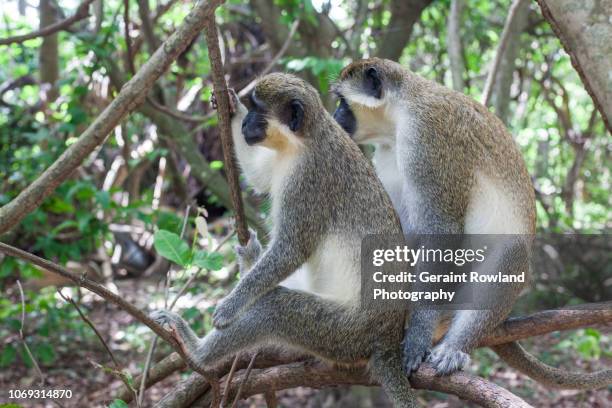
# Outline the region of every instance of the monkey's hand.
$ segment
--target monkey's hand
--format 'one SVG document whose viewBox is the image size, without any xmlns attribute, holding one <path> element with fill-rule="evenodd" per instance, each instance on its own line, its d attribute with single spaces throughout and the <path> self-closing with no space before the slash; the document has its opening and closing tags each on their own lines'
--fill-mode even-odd
<svg viewBox="0 0 612 408">
<path fill-rule="evenodd" d="M 404 339 L 402 343 L 403 349 L 403 362 L 405 371 L 409 376 L 412 372 L 416 371 L 428 355 L 430 351 L 431 340 L 427 335 L 423 335 L 423 333 L 418 333 L 410 329 L 415 326 L 410 326 L 406 331 Z"/>
<path fill-rule="evenodd" d="M 443 341 L 434 347 L 427 360 L 427 361 L 431 363 L 435 369 L 438 376 L 451 374 L 464 368 L 469 363 L 470 359 L 469 355 L 458 348 L 454 347 L 446 342 Z"/>
<path fill-rule="evenodd" d="M 233 117 L 236 112 L 242 105 L 237 94 L 233 88 L 228 88 L 229 99 L 230 111 L 230 117 Z M 218 106 L 216 98 L 214 94 L 211 97 L 211 104 L 213 109 L 217 110 Z"/>
<path fill-rule="evenodd" d="M 233 290 L 229 295 L 222 300 L 217 306 L 213 314 L 213 326 L 218 329 L 223 329 L 227 327 L 237 319 L 239 315 L 248 305 L 244 296 L 237 296 Z"/>
<path fill-rule="evenodd" d="M 258 239 L 255 231 L 249 229 L 250 236 L 249 240 L 245 246 L 237 245 L 235 246 L 241 279 L 245 276 L 258 259 L 262 251 L 262 247 Z"/>
</svg>

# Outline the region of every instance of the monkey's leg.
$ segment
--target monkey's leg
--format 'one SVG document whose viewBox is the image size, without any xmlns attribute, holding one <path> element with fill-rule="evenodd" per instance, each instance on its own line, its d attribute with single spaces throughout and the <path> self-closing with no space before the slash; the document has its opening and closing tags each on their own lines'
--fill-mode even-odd
<svg viewBox="0 0 612 408">
<path fill-rule="evenodd" d="M 162 311 L 153 312 L 152 317 L 160 323 L 168 324 L 173 334 L 182 347 L 190 361 L 203 370 L 210 370 L 227 358 L 243 350 L 255 347 L 267 341 L 272 340 L 339 362 L 352 362 L 366 358 L 372 353 L 373 335 L 380 336 L 379 332 L 373 333 L 371 327 L 377 324 L 374 317 L 368 318 L 362 314 L 309 294 L 277 287 L 259 299 L 228 328 L 212 331 L 203 338 L 198 338 L 180 316 L 172 312 Z"/>
<path fill-rule="evenodd" d="M 408 321 L 403 343 L 403 356 L 404 368 L 409 374 L 418 369 L 423 360 L 429 355 L 435 330 L 444 313 L 442 310 L 436 310 L 434 305 L 419 305 L 414 308 Z M 426 248 L 439 249 L 453 249 L 459 246 L 462 238 L 460 234 L 420 234 L 418 245 L 422 245 Z M 441 262 L 431 263 L 419 263 L 415 266 L 417 275 L 422 271 L 427 271 L 433 276 L 442 276 L 448 274 L 448 266 Z M 418 281 L 412 290 L 429 292 L 438 290 L 439 284 L 434 285 Z M 444 220 L 438 215 L 434 215 L 432 209 L 427 212 L 423 212 L 422 217 L 427 220 Z M 456 229 L 450 227 L 450 222 L 444 221 L 439 224 L 428 226 L 433 231 L 441 225 L 446 225 L 450 229 Z"/>
<path fill-rule="evenodd" d="M 409 374 L 416 370 L 428 355 L 432 344 L 432 340 L 435 329 L 440 318 L 440 311 L 431 309 L 419 308 L 415 308 L 412 312 L 407 324 L 402 344 L 403 348 L 403 362 L 405 371 Z"/>
<path fill-rule="evenodd" d="M 399 347 L 386 347 L 375 350 L 370 360 L 370 369 L 373 379 L 380 383 L 385 392 L 392 402 L 394 407 L 401 408 L 416 407 L 417 405 L 414 399 L 414 395 L 407 376 L 405 374 L 402 367 L 401 353 Z"/>
<path fill-rule="evenodd" d="M 428 359 L 434 367 L 438 375 L 446 375 L 462 369 L 469 361 L 469 354 L 479 343 L 486 336 L 508 316 L 523 286 L 523 283 L 497 283 L 493 284 L 482 284 L 485 286 L 473 290 L 475 296 L 474 301 L 478 302 L 487 309 L 477 310 L 461 310 L 457 311 L 447 332 L 440 343 L 434 347 Z M 526 243 L 519 239 L 506 243 L 492 254 L 489 262 L 483 265 L 481 272 L 495 274 L 499 271 L 506 276 L 515 275 L 521 272 L 527 273 L 529 268 L 529 253 Z"/>
</svg>

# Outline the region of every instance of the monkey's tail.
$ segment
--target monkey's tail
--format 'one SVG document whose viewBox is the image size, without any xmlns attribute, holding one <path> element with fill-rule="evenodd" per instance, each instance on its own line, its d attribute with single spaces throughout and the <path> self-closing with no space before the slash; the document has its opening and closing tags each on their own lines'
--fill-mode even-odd
<svg viewBox="0 0 612 408">
<path fill-rule="evenodd" d="M 612 384 L 612 370 L 608 369 L 590 373 L 571 372 L 559 369 L 545 364 L 529 353 L 517 342 L 512 342 L 491 347 L 495 353 L 511 367 L 525 374 L 536 381 L 552 388 L 586 390 L 600 388 Z"/>
</svg>

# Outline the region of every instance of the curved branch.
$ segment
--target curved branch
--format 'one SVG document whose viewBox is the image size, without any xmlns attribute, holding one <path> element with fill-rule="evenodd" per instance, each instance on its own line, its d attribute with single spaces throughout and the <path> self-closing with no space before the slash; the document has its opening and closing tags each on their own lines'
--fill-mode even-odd
<svg viewBox="0 0 612 408">
<path fill-rule="evenodd" d="M 535 336 L 543 335 L 554 331 L 569 330 L 588 327 L 601 324 L 612 324 L 612 301 L 606 302 L 590 303 L 568 308 L 557 309 L 538 312 L 528 316 L 522 317 L 509 318 L 489 336 L 486 337 L 479 346 L 492 346 L 511 342 Z"/>
<path fill-rule="evenodd" d="M 119 307 L 147 326 L 176 349 L 178 349 L 178 345 L 168 331 L 164 329 L 158 324 L 147 316 L 143 311 L 139 309 L 119 295 L 112 292 L 108 289 L 100 284 L 88 278 L 85 273 L 79 275 L 59 265 L 7 244 L 0 242 L 0 252 L 23 260 L 50 272 L 54 273 L 68 279 L 77 285 L 87 289 Z"/>
<path fill-rule="evenodd" d="M 291 363 L 264 369 L 253 370 L 250 375 L 250 381 L 244 382 L 246 373 L 242 372 L 234 378 L 227 393 L 232 397 L 242 384 L 241 395 L 245 398 L 252 395 L 265 393 L 271 390 L 280 390 L 302 386 L 314 388 L 321 388 L 333 385 L 363 385 L 367 386 L 378 385 L 371 380 L 364 365 L 358 369 L 342 370 L 324 363 L 308 361 L 304 362 Z M 462 372 L 443 377 L 436 376 L 433 367 L 426 365 L 422 365 L 417 372 L 412 375 L 410 382 L 414 388 L 432 390 L 452 394 L 485 407 L 508 408 L 531 407 L 527 403 L 507 390 L 495 384 L 478 377 Z M 210 399 L 209 392 L 195 402 L 195 406 L 208 406 Z"/>
<path fill-rule="evenodd" d="M 9 203 L 0 208 L 0 234 L 4 233 L 17 224 L 30 212 L 36 208 L 47 197 L 67 178 L 98 145 L 102 144 L 107 136 L 120 122 L 129 113 L 142 103 L 154 83 L 203 28 L 208 16 L 225 0 L 199 1 L 185 18 L 183 23 L 157 50 L 122 89 L 117 96 L 96 119 L 79 137 L 77 141 L 65 150 L 63 154 L 30 185 Z"/>
<path fill-rule="evenodd" d="M 602 324 L 612 324 L 612 301 L 580 305 L 570 309 L 559 309 L 537 312 L 527 316 L 508 319 L 492 334 L 483 340 L 479 347 L 490 347 L 556 331 L 582 328 Z M 313 383 L 299 383 L 292 385 L 286 384 L 283 389 L 276 387 L 284 381 L 284 377 L 294 375 L 286 372 L 288 367 L 296 368 L 299 373 L 311 369 L 316 381 L 320 381 L 319 387 L 342 385 L 361 384 L 363 377 L 353 377 L 344 372 L 330 374 L 331 368 L 314 364 L 312 358 L 306 355 L 287 354 L 283 355 L 273 350 L 260 353 L 255 366 L 271 370 L 258 370 L 251 376 L 271 375 L 271 379 L 260 379 L 256 381 L 268 381 L 265 391 L 284 389 L 302 385 L 316 387 Z M 413 379 L 415 388 L 431 389 L 454 394 L 486 406 L 507 406 L 504 401 L 512 401 L 513 396 L 506 390 L 501 392 L 486 381 L 471 376 L 431 377 L 428 367 L 422 366 Z M 198 386 L 202 382 L 195 377 L 185 380 L 193 387 L 200 389 L 196 392 L 192 388 L 188 394 L 183 392 L 169 393 L 158 403 L 157 407 L 166 407 L 187 406 L 195 398 L 208 390 L 208 384 Z M 166 362 L 174 361 L 178 356 L 172 354 L 160 362 L 161 367 L 167 367 L 165 377 L 176 369 L 180 369 L 185 366 L 175 367 Z M 250 360 L 249 353 L 241 353 L 237 369 L 245 369 Z M 122 389 L 120 396 L 131 398 L 127 389 Z M 219 372 L 227 372 L 231 366 L 227 364 L 221 368 Z M 260 391 L 246 391 L 242 396 L 254 395 Z M 284 367 L 281 371 L 274 371 L 271 367 L 280 365 Z M 242 376 L 236 376 L 234 381 L 240 384 Z M 188 389 L 189 385 L 182 383 L 181 389 Z M 285 373 L 280 378 L 275 374 L 279 372 Z M 248 382 L 246 388 L 256 387 Z M 206 401 L 206 394 L 198 402 Z M 475 399 L 484 397 L 486 401 Z M 491 389 L 495 391 L 494 395 L 490 394 Z M 374 385 L 369 382 L 363 385 Z M 357 375 L 364 375 L 360 371 Z"/>
<path fill-rule="evenodd" d="M 374 385 L 361 365 L 349 370 L 343 370 L 310 360 L 302 361 L 306 356 L 276 352 L 260 353 L 262 360 L 257 365 L 274 365 L 276 366 L 251 373 L 251 379 L 243 385 L 242 395 L 245 397 L 262 392 L 302 386 L 318 387 L 355 384 Z M 480 346 L 493 346 L 559 330 L 574 329 L 599 324 L 612 324 L 612 301 L 582 305 L 571 309 L 561 309 L 539 312 L 529 316 L 509 319 L 492 334 L 485 339 Z M 480 378 L 461 373 L 445 377 L 436 377 L 432 368 L 423 364 L 412 377 L 412 383 L 415 388 L 425 388 L 453 394 L 487 407 L 528 407 L 526 403 L 509 392 Z M 146 325 L 176 349 L 180 350 L 171 335 L 139 309 L 103 286 L 89 279 L 84 275 L 80 276 L 56 264 L 14 247 L 0 242 L 0 252 L 22 259 L 51 272 L 60 275 L 93 292 L 121 308 Z M 242 368 L 251 361 L 252 356 L 242 352 L 237 366 Z M 230 386 L 229 393 L 236 392 L 233 387 L 241 386 L 243 380 L 242 374 L 235 377 Z M 174 362 L 167 365 L 178 370 L 181 366 L 174 357 L 169 357 Z M 200 388 L 199 394 L 189 389 L 190 399 L 206 391 Z M 227 372 L 229 365 L 225 365 L 220 372 Z M 201 380 L 200 387 L 210 387 Z M 172 395 L 168 395 L 164 400 L 172 399 Z"/>
<path fill-rule="evenodd" d="M 89 6 L 95 0 L 84 0 L 78 7 L 74 15 L 36 31 L 21 35 L 0 39 L 0 45 L 8 45 L 14 43 L 21 43 L 25 41 L 39 37 L 44 37 L 69 28 L 73 24 L 89 16 Z"/>
</svg>

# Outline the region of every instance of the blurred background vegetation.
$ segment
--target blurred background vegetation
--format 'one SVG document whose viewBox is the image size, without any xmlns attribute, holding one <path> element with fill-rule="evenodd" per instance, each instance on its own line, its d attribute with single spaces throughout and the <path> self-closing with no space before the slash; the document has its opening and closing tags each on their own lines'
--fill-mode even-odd
<svg viewBox="0 0 612 408">
<path fill-rule="evenodd" d="M 231 245 L 212 251 L 232 230 L 226 209 L 229 204 L 216 121 L 209 104 L 212 88 L 204 36 L 200 34 L 158 82 L 147 99 L 78 170 L 18 226 L 1 240 L 89 275 L 146 309 L 163 306 L 167 270 L 172 269 L 168 286 L 173 294 L 196 272 L 199 276 L 176 305 L 200 333 L 210 328 L 209 311 L 237 277 Z M 511 0 L 305 0 L 230 0 L 216 12 L 228 85 L 245 93 L 256 76 L 273 69 L 294 72 L 318 87 L 330 111 L 336 103 L 328 88 L 343 66 L 353 59 L 370 56 L 394 59 L 419 74 L 480 99 Z M 70 145 L 181 22 L 193 4 L 184 0 L 95 0 L 90 15 L 56 34 L 0 47 L 0 207 L 25 188 Z M 489 105 L 508 126 L 521 148 L 534 182 L 538 203 L 538 231 L 581 234 L 609 232 L 612 140 L 566 53 L 534 2 L 524 1 L 517 14 Z M 18 344 L 21 308 L 17 278 L 26 288 L 27 341 L 50 381 L 79 388 L 79 403 L 108 400 L 108 383 L 121 383 L 108 371 L 93 368 L 88 359 L 102 364 L 108 359 L 88 327 L 79 319 L 76 310 L 60 298 L 54 288 L 67 284 L 54 276 L 19 261 L 0 255 L 0 384 L 9 389 L 32 381 L 31 360 Z M 537 265 L 537 280 L 523 305 L 543 307 L 612 299 L 612 265 L 609 239 L 590 245 L 588 239 L 556 241 Z M 74 287 L 67 289 L 106 336 L 112 349 L 126 360 L 126 370 L 140 372 L 151 334 L 123 313 Z M 594 328 L 573 333 L 548 335 L 531 344 L 547 362 L 573 367 L 578 361 L 589 370 L 611 362 L 609 329 Z M 0 39 L 29 32 L 71 16 L 80 3 L 72 0 L 2 0 Z M 492 353 L 480 349 L 472 367 L 481 374 L 492 375 L 538 406 L 558 406 L 609 400 L 609 392 L 552 393 L 499 366 Z M 264 198 L 247 195 L 249 223 L 260 225 L 268 209 Z M 173 233 L 168 244 L 190 252 L 170 267 L 157 231 Z M 287 406 L 323 406 L 328 396 L 288 393 Z M 424 400 L 458 406 L 455 398 L 423 392 Z M 208 224 L 199 234 L 193 219 L 199 214 Z M 297 404 L 301 394 L 308 402 Z"/>
</svg>

